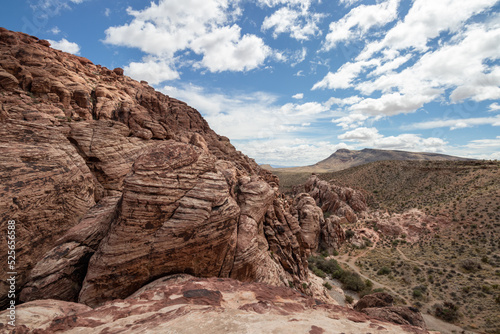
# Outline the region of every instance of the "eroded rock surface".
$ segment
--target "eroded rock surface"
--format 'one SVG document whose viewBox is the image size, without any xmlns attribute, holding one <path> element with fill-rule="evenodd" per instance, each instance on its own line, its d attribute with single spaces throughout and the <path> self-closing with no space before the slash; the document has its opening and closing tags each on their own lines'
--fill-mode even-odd
<svg viewBox="0 0 500 334">
<path fill-rule="evenodd" d="M 232 268 L 237 239 L 237 227 L 241 209 L 231 196 L 230 190 L 222 172 L 216 168 L 216 160 L 214 156 L 193 145 L 169 141 L 165 141 L 154 146 L 136 160 L 132 168 L 132 174 L 125 179 L 120 214 L 97 252 L 90 262 L 86 278 L 80 296 L 80 301 L 90 305 L 94 305 L 106 299 L 125 297 L 149 281 L 168 273 L 186 272 L 198 276 L 228 276 Z"/>
<path fill-rule="evenodd" d="M 366 308 L 382 307 L 391 306 L 393 305 L 394 299 L 392 296 L 386 293 L 381 292 L 379 293 L 375 293 L 363 296 L 354 306 L 354 310 L 361 311 Z"/>
<path fill-rule="evenodd" d="M 231 279 L 211 278 L 206 279 L 193 277 L 188 275 L 175 275 L 156 280 L 125 299 L 111 301 L 95 309 L 79 304 L 55 300 L 39 300 L 23 304 L 18 309 L 18 315 L 24 322 L 17 329 L 17 333 L 35 333 L 39 334 L 60 333 L 196 333 L 218 334 L 223 333 L 284 333 L 404 333 L 414 333 L 423 334 L 429 332 L 410 325 L 396 325 L 343 307 L 323 304 L 294 290 L 284 287 L 275 287 L 261 283 L 245 283 Z M 0 324 L 0 333 L 9 333 L 4 324 Z M 4 311 L 0 317 L 6 316 Z"/>
<path fill-rule="evenodd" d="M 403 306 L 393 306 L 394 300 L 392 296 L 386 293 L 374 293 L 363 297 L 354 305 L 354 309 L 362 312 L 370 316 L 382 319 L 398 324 L 415 326 L 425 330 L 427 327 L 421 313 L 415 308 Z"/>
<path fill-rule="evenodd" d="M 216 134 L 198 112 L 182 102 L 156 91 L 145 83 L 132 80 L 119 69 L 111 70 L 93 63 L 87 59 L 51 49 L 49 43 L 28 35 L 0 28 L 0 170 L 2 178 L 0 212 L 1 224 L 16 219 L 19 263 L 17 284 L 22 302 L 46 297 L 97 305 L 114 298 L 124 298 L 148 282 L 168 274 L 187 273 L 205 277 L 216 276 L 300 287 L 308 278 L 306 257 L 317 242 L 309 237 L 318 234 L 320 212 L 312 202 L 307 212 L 318 212 L 314 217 L 294 216 L 294 203 L 289 203 L 278 193 L 278 180 L 232 146 L 228 138 Z M 0 286 L 0 304 L 5 306 L 6 286 L 3 280 Z M 6 262 L 6 243 L 0 245 L 0 260 Z"/>
<path fill-rule="evenodd" d="M 379 318 L 396 324 L 415 326 L 424 330 L 427 328 L 424 320 L 421 313 L 416 309 L 410 307 L 398 306 L 389 307 L 367 308 L 361 311 L 371 317 Z"/>
<path fill-rule="evenodd" d="M 52 248 L 56 240 L 66 231 L 73 227 L 95 203 L 97 189 L 94 177 L 83 159 L 60 130 L 33 123 L 15 120 L 0 123 L 0 227 L 6 232 L 8 220 L 16 220 L 16 254 L 19 259 L 16 263 L 17 279 L 17 286 L 21 287 L 26 281 L 29 272 L 43 255 Z M 4 279 L 0 283 L 0 304 L 4 305 L 8 288 Z M 0 246 L 1 253 L 0 259 L 7 264 L 7 242 L 1 241 Z"/>
<path fill-rule="evenodd" d="M 323 211 L 329 215 L 335 215 L 339 217 L 343 217 L 350 223 L 355 223 L 357 220 L 356 212 L 360 212 L 365 211 L 367 208 L 366 200 L 362 192 L 348 187 L 341 187 L 319 179 L 316 175 L 312 175 L 307 181 L 304 186 L 305 191 L 311 195 L 315 199 L 316 203 Z"/>
</svg>

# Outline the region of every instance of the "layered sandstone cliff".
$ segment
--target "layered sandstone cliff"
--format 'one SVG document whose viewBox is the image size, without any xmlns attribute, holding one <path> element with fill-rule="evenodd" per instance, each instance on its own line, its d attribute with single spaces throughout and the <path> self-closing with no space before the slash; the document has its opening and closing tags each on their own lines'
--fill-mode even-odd
<svg viewBox="0 0 500 334">
<path fill-rule="evenodd" d="M 228 139 L 213 132 L 199 113 L 182 102 L 158 92 L 144 82 L 137 82 L 124 75 L 121 69 L 110 70 L 83 58 L 52 49 L 47 42 L 28 35 L 0 29 L 0 174 L 2 179 L 0 213 L 2 229 L 11 218 L 17 221 L 18 287 L 21 301 L 50 298 L 81 302 L 95 306 L 109 299 L 126 297 L 145 284 L 167 274 L 186 273 L 204 277 L 219 276 L 280 285 L 299 284 L 307 279 L 307 257 L 318 245 L 309 235 L 319 232 L 319 214 L 311 218 L 295 214 L 293 203 L 288 203 L 277 191 L 278 180 L 232 146 Z M 0 305 L 6 302 L 6 286 L 3 280 L 0 286 Z M 6 256 L 6 243 L 0 243 L 1 260 Z M 314 206 L 301 211 L 315 211 Z"/>
</svg>

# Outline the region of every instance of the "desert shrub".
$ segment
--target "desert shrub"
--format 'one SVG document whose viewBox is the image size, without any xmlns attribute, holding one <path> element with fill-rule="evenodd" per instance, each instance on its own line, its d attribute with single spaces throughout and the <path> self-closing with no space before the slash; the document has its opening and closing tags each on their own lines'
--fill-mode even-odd
<svg viewBox="0 0 500 334">
<path fill-rule="evenodd" d="M 423 295 L 422 291 L 418 289 L 414 289 L 412 293 L 412 296 L 415 298 L 421 298 Z"/>
<path fill-rule="evenodd" d="M 387 275 L 391 273 L 391 269 L 385 266 L 383 266 L 377 273 L 377 275 Z"/>
<path fill-rule="evenodd" d="M 438 304 L 434 305 L 434 310 L 435 316 L 439 318 L 448 322 L 452 322 L 458 319 L 459 315 L 458 308 L 458 306 L 451 302 L 446 302 L 443 304 Z"/>
<path fill-rule="evenodd" d="M 482 292 L 487 293 L 487 294 L 491 293 L 491 287 L 487 285 L 483 285 L 481 288 Z"/>
<path fill-rule="evenodd" d="M 426 292 L 427 291 L 427 287 L 422 285 L 421 286 L 417 286 L 413 288 L 412 296 L 415 298 L 419 298 L 423 297 L 423 296 Z"/>
<path fill-rule="evenodd" d="M 326 276 L 326 274 L 320 269 L 316 267 L 315 266 L 312 270 L 315 275 L 321 278 L 325 278 Z"/>
<path fill-rule="evenodd" d="M 462 261 L 461 265 L 464 270 L 471 272 L 475 272 L 481 269 L 481 266 L 476 260 L 472 259 L 467 259 L 463 261 Z"/>
<path fill-rule="evenodd" d="M 340 280 L 343 284 L 343 288 L 349 290 L 355 291 L 358 292 L 364 290 L 366 287 L 364 282 L 360 276 L 359 274 L 349 271 L 344 271 L 343 275 L 340 278 Z"/>
<path fill-rule="evenodd" d="M 353 302 L 353 297 L 352 297 L 349 295 L 345 295 L 345 302 L 349 304 L 352 304 Z"/>
<path fill-rule="evenodd" d="M 338 272 L 342 272 L 343 271 L 337 261 L 334 259 L 327 260 L 323 258 L 319 257 L 311 257 L 310 256 L 309 261 L 310 266 L 312 263 L 313 267 L 315 267 L 322 270 L 325 273 L 334 276 L 334 274 Z M 333 277 L 335 278 L 340 278 L 338 277 Z"/>
<path fill-rule="evenodd" d="M 332 285 L 328 282 L 326 282 L 322 285 L 327 289 L 330 290 L 332 289 Z"/>
<path fill-rule="evenodd" d="M 350 229 L 346 231 L 345 234 L 346 239 L 351 239 L 355 234 L 355 232 Z"/>
</svg>

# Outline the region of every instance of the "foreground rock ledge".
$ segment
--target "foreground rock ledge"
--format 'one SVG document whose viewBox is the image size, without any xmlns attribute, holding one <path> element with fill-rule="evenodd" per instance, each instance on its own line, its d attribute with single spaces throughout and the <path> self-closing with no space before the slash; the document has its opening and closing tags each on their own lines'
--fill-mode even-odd
<svg viewBox="0 0 500 334">
<path fill-rule="evenodd" d="M 276 287 L 261 283 L 245 283 L 231 279 L 211 278 L 207 279 L 197 278 L 187 275 L 171 275 L 157 280 L 142 288 L 124 300 L 113 300 L 95 309 L 81 304 L 52 300 L 40 300 L 26 303 L 18 307 L 17 315 L 20 320 L 16 333 L 34 333 L 38 334 L 61 333 L 184 333 L 188 334 L 195 333 L 215 334 L 228 333 L 250 334 L 273 333 L 283 334 L 298 333 L 408 333 L 423 334 L 428 332 L 413 326 L 401 326 L 383 321 L 344 307 L 323 304 L 294 290 L 284 287 Z M 0 333 L 10 333 L 10 329 L 0 323 Z M 6 316 L 5 312 L 1 312 L 0 317 Z"/>
</svg>

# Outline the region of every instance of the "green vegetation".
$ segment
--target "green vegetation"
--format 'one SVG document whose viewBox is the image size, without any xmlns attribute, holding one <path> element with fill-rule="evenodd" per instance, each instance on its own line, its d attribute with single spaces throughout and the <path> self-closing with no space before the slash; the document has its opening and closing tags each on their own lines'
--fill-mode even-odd
<svg viewBox="0 0 500 334">
<path fill-rule="evenodd" d="M 413 288 L 412 296 L 417 299 L 423 297 L 427 291 L 427 287 L 425 286 L 418 286 Z"/>
<path fill-rule="evenodd" d="M 337 279 L 341 282 L 344 289 L 353 291 L 358 292 L 366 291 L 371 289 L 372 285 L 367 286 L 366 282 L 362 279 L 360 275 L 354 272 L 348 270 L 344 270 L 338 263 L 335 259 L 326 260 L 325 258 L 321 257 L 315 257 L 313 256 L 308 259 L 309 265 L 310 270 L 318 276 L 324 278 L 329 274 L 332 279 Z M 321 276 L 315 273 L 324 274 L 325 277 Z"/>
<path fill-rule="evenodd" d="M 326 274 L 320 269 L 315 267 L 312 268 L 314 269 L 311 269 L 315 275 L 321 278 L 326 278 Z"/>
<path fill-rule="evenodd" d="M 448 322 L 452 322 L 457 320 L 459 317 L 458 306 L 451 302 L 446 302 L 443 304 L 438 304 L 434 305 L 434 312 L 435 316 L 439 318 Z"/>
<path fill-rule="evenodd" d="M 385 266 L 381 268 L 377 273 L 377 275 L 387 275 L 391 273 L 391 269 Z"/>
</svg>

